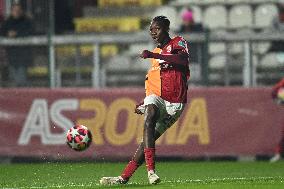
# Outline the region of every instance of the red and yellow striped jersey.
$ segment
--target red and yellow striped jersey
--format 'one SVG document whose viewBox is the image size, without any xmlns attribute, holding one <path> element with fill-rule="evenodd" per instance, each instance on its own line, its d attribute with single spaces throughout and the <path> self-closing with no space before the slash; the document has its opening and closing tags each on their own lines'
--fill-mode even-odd
<svg viewBox="0 0 284 189">
<path fill-rule="evenodd" d="M 163 99 L 173 103 L 185 103 L 187 100 L 187 81 L 189 78 L 189 65 L 184 65 L 167 62 L 163 60 L 151 58 L 151 67 L 148 72 L 146 78 L 145 82 L 146 96 L 154 94 L 163 98 Z M 182 37 L 178 36 L 170 40 L 170 42 L 162 49 L 156 47 L 153 51 L 154 53 L 165 54 L 177 54 L 178 51 L 182 51 L 188 53 L 188 48 L 187 43 Z"/>
</svg>

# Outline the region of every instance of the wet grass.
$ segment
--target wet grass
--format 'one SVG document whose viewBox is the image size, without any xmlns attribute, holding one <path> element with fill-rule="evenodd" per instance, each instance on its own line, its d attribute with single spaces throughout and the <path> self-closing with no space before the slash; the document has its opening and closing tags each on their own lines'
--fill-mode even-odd
<svg viewBox="0 0 284 189">
<path fill-rule="evenodd" d="M 245 163 L 231 162 L 161 162 L 157 163 L 157 172 L 163 182 L 154 186 L 149 186 L 147 178 L 146 169 L 143 165 L 135 174 L 129 184 L 121 186 L 111 186 L 105 187 L 99 185 L 99 179 L 104 176 L 118 176 L 124 167 L 125 163 L 95 163 L 49 163 L 27 164 L 0 164 L 0 188 L 12 189 L 13 188 L 61 188 L 65 189 L 70 188 L 139 188 L 155 188 L 157 189 L 175 187 L 174 188 L 214 189 L 227 188 L 229 189 L 242 188 L 248 189 L 253 188 L 268 189 L 273 188 L 277 189 L 284 188 L 284 162 L 271 164 L 266 162 L 247 162 Z"/>
</svg>

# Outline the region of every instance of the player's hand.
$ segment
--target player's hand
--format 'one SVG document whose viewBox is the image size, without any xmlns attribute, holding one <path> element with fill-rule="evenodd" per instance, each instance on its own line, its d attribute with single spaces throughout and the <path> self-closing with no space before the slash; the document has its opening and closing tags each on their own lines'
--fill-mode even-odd
<svg viewBox="0 0 284 189">
<path fill-rule="evenodd" d="M 139 102 L 141 103 L 137 104 L 134 110 L 134 113 L 141 115 L 144 113 L 140 111 L 139 108 L 144 102 Z"/>
<path fill-rule="evenodd" d="M 145 59 L 148 58 L 152 58 L 153 53 L 151 51 L 145 50 L 140 54 L 140 57 Z"/>
<path fill-rule="evenodd" d="M 135 108 L 134 113 L 141 115 L 144 114 L 137 108 Z"/>
<path fill-rule="evenodd" d="M 8 33 L 8 37 L 16 37 L 17 36 L 17 32 L 13 30 L 9 30 Z"/>
</svg>

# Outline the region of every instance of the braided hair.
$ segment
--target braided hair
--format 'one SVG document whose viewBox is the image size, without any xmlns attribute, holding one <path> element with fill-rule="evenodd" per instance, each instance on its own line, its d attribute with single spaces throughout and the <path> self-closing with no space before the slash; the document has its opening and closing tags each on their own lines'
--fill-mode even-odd
<svg viewBox="0 0 284 189">
<path fill-rule="evenodd" d="M 170 26 L 170 22 L 168 18 L 165 16 L 157 16 L 153 18 L 152 21 L 153 22 L 158 22 L 164 29 L 168 30 Z"/>
</svg>

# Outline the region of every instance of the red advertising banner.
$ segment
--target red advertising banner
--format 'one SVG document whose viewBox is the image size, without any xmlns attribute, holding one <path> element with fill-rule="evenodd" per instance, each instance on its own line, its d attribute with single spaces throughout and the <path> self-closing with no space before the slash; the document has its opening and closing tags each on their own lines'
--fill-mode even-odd
<svg viewBox="0 0 284 189">
<path fill-rule="evenodd" d="M 0 151 L 0 156 L 20 156 L 46 158 L 65 158 L 69 159 L 76 158 L 129 158 L 135 151 L 137 145 L 141 140 L 143 129 L 143 116 L 133 114 L 134 106 L 144 98 L 144 89 L 105 89 L 101 90 L 87 89 L 0 89 L 0 138 L 1 142 Z M 282 127 L 284 123 L 284 107 L 279 107 L 272 102 L 269 88 L 255 88 L 251 89 L 239 88 L 198 88 L 190 90 L 188 94 L 190 100 L 181 117 L 176 124 L 165 133 L 159 140 L 157 144 L 157 156 L 177 156 L 186 157 L 228 155 L 246 155 L 244 156 L 271 154 L 280 139 Z M 83 152 L 75 152 L 65 144 L 66 131 L 76 123 L 86 125 L 93 133 L 93 143 L 90 148 Z"/>
</svg>

